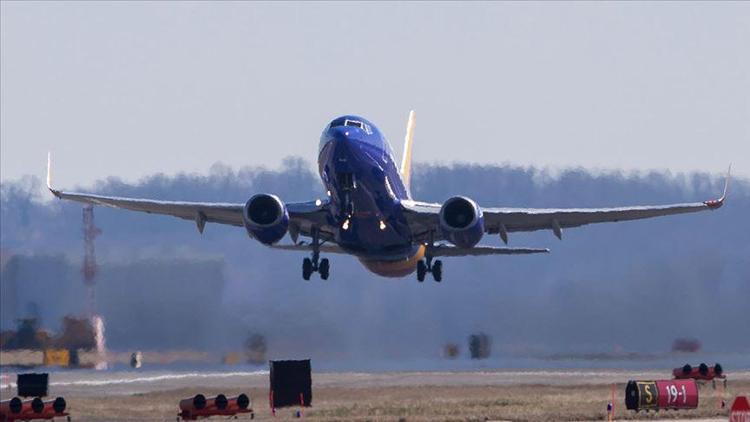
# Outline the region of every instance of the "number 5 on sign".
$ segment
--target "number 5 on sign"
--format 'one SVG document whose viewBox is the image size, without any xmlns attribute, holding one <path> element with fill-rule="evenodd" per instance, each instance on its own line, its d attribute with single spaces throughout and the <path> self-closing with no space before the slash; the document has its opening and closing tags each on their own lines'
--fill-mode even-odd
<svg viewBox="0 0 750 422">
<path fill-rule="evenodd" d="M 656 387 L 656 383 L 651 381 L 647 381 L 645 382 L 638 382 L 637 385 L 639 390 L 640 404 L 639 408 L 644 409 L 656 408 L 658 400 L 658 391 Z"/>
</svg>

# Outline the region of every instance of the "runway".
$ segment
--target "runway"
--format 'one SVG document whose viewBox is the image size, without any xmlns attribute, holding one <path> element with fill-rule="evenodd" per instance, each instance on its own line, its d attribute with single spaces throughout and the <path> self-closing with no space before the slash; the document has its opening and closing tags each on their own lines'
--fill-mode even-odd
<svg viewBox="0 0 750 422">
<path fill-rule="evenodd" d="M 457 386 L 486 386 L 537 385 L 561 386 L 613 384 L 632 379 L 663 379 L 666 372 L 653 370 L 641 371 L 611 370 L 529 370 L 394 372 L 371 373 L 361 372 L 330 372 L 314 373 L 315 387 L 342 387 L 355 388 L 393 386 L 404 387 L 426 385 Z M 198 385 L 208 388 L 218 388 L 230 386 L 261 388 L 268 386 L 268 370 L 203 372 L 197 371 L 131 370 L 123 371 L 69 370 L 52 372 L 50 378 L 50 390 L 59 395 L 102 395 L 141 394 L 187 388 Z M 10 389 L 15 389 L 15 372 L 3 372 L 5 376 L 0 386 L 4 394 Z M 731 373 L 731 381 L 750 381 L 750 370 Z"/>
</svg>

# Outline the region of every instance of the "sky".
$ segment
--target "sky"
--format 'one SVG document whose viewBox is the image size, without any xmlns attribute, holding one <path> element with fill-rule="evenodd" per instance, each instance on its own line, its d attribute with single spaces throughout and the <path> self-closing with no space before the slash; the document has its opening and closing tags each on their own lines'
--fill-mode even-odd
<svg viewBox="0 0 750 422">
<path fill-rule="evenodd" d="M 414 160 L 435 163 L 461 162 L 530 165 L 559 169 L 581 166 L 590 169 L 705 171 L 718 174 L 732 161 L 734 175 L 750 176 L 750 3 L 384 3 L 210 3 L 136 2 L 30 3 L 0 2 L 0 180 L 7 182 L 28 174 L 44 176 L 47 150 L 53 153 L 55 185 L 70 188 L 111 176 L 133 181 L 154 173 L 205 172 L 217 161 L 232 166 L 279 167 L 284 157 L 298 155 L 314 163 L 320 131 L 334 116 L 350 113 L 366 116 L 388 136 L 399 157 L 409 109 L 417 110 Z"/>
</svg>

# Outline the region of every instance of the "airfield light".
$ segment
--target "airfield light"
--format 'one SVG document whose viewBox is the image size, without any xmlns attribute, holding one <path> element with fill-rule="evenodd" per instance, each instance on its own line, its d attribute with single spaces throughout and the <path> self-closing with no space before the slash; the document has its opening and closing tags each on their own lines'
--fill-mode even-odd
<svg viewBox="0 0 750 422">
<path fill-rule="evenodd" d="M 386 226 L 385 222 L 382 220 L 380 220 L 379 225 L 380 230 L 385 230 Z"/>
<path fill-rule="evenodd" d="M 342 227 L 343 230 L 348 230 L 349 226 L 349 220 L 348 218 L 343 222 Z"/>
</svg>

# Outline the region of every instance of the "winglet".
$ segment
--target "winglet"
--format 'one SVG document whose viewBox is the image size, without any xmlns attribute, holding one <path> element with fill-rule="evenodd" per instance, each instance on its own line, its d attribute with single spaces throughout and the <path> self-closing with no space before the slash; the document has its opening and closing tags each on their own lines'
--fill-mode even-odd
<svg viewBox="0 0 750 422">
<path fill-rule="evenodd" d="M 52 187 L 51 180 L 51 152 L 48 151 L 47 170 L 47 175 L 46 179 L 47 187 L 53 195 L 59 198 L 61 197 L 60 192 Z"/>
<path fill-rule="evenodd" d="M 411 198 L 410 187 L 411 165 L 412 148 L 416 116 L 414 110 L 411 110 L 409 115 L 406 132 L 401 167 L 400 172 L 408 194 Z"/>
<path fill-rule="evenodd" d="M 723 204 L 727 196 L 729 183 L 731 178 L 731 163 L 730 163 L 725 181 L 725 183 L 722 196 L 718 199 L 706 201 L 703 203 L 707 206 L 712 209 L 716 209 L 720 208 Z"/>
</svg>

